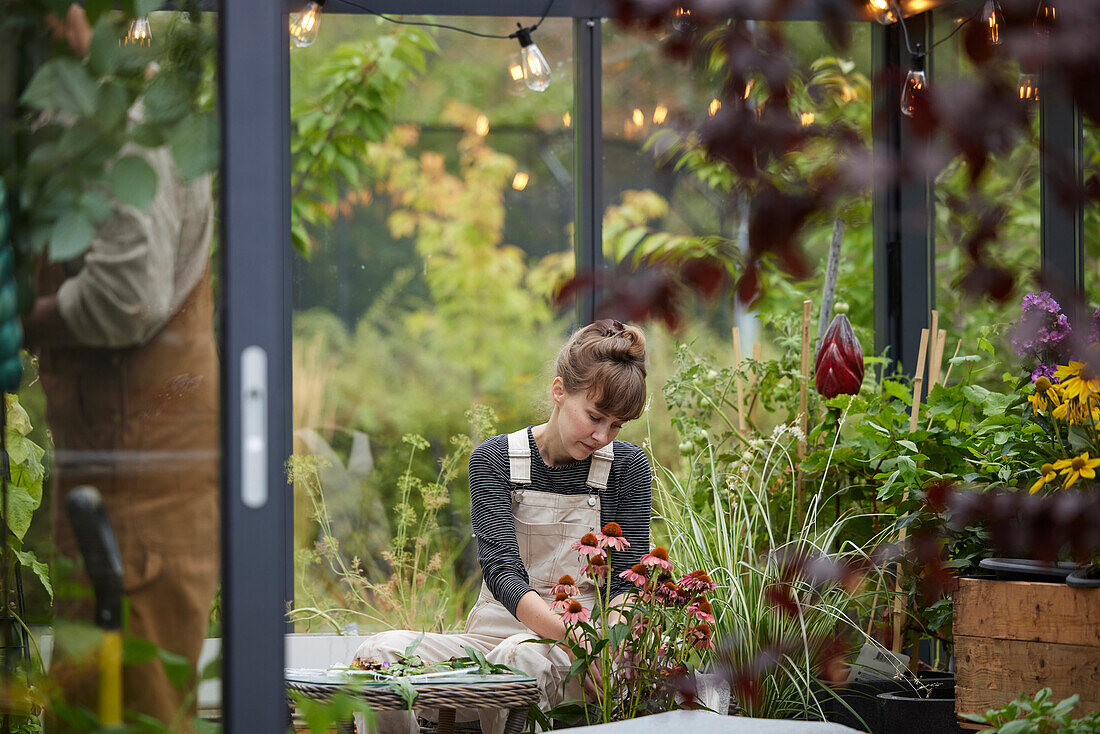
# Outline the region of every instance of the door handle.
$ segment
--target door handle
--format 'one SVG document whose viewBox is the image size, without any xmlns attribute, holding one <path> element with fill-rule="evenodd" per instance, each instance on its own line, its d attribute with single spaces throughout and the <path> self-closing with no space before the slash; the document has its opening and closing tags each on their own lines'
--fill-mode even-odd
<svg viewBox="0 0 1100 734">
<path fill-rule="evenodd" d="M 241 355 L 241 497 L 244 506 L 254 509 L 263 507 L 268 499 L 267 456 L 268 452 L 267 409 L 268 392 L 267 387 L 267 355 L 263 348 L 253 345 L 244 349 Z"/>
</svg>

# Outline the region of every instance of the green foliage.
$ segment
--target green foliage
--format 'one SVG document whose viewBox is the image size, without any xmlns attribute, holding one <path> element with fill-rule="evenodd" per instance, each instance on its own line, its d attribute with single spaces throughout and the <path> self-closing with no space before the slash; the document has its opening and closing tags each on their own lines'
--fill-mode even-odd
<svg viewBox="0 0 1100 734">
<path fill-rule="evenodd" d="M 1081 696 L 1075 694 L 1056 703 L 1051 697 L 1051 688 L 1044 688 L 1031 697 L 1022 694 L 1016 699 L 998 710 L 990 709 L 984 715 L 972 714 L 961 714 L 970 721 L 988 725 L 992 728 L 982 729 L 981 734 L 1070 734 L 1095 734 L 1100 731 L 1100 712 L 1094 712 L 1080 719 L 1072 719 L 1071 714 Z"/>
<path fill-rule="evenodd" d="M 113 204 L 147 208 L 156 191 L 156 176 L 139 151 L 168 144 L 182 176 L 190 180 L 215 169 L 219 154 L 217 118 L 209 108 L 209 60 L 213 53 L 213 37 L 194 3 L 185 3 L 189 21 L 179 16 L 157 34 L 153 48 L 118 44 L 130 16 L 109 13 L 94 4 L 88 10 L 94 29 L 89 53 L 83 58 L 73 57 L 71 49 L 58 45 L 31 78 L 20 100 L 26 111 L 19 132 L 25 140 L 23 159 L 4 175 L 20 190 L 14 238 L 23 263 L 49 243 L 52 260 L 68 260 L 81 254 L 90 244 L 97 224 L 110 215 Z M 35 17 L 27 20 L 42 28 L 46 5 L 25 11 Z M 155 61 L 161 69 L 150 77 L 148 68 Z"/>
<path fill-rule="evenodd" d="M 420 28 L 410 28 L 366 42 L 342 44 L 312 72 L 325 82 L 315 94 L 294 102 L 291 112 L 294 127 L 291 146 L 292 168 L 292 237 L 295 247 L 305 255 L 313 248 L 309 228 L 327 228 L 333 223 L 345 189 L 357 190 L 365 185 L 369 164 L 363 149 L 364 142 L 380 142 L 393 130 L 392 109 L 395 99 L 425 67 L 427 55 L 437 49 L 434 40 Z"/>
</svg>

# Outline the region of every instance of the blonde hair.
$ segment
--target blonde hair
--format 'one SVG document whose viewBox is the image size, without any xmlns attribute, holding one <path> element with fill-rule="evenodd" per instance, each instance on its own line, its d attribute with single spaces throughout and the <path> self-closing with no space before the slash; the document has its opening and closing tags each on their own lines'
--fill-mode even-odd
<svg viewBox="0 0 1100 734">
<path fill-rule="evenodd" d="M 593 402 L 598 410 L 607 415 L 624 420 L 636 419 L 644 408 L 646 400 L 646 361 L 645 338 L 640 329 L 611 319 L 601 319 L 575 332 L 559 352 L 555 365 L 555 376 L 562 379 L 567 393 L 584 392 Z"/>
</svg>

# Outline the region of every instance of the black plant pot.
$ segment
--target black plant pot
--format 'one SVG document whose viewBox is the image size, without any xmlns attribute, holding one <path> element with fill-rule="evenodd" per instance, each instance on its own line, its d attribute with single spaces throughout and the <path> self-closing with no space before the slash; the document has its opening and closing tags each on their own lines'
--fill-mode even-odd
<svg viewBox="0 0 1100 734">
<path fill-rule="evenodd" d="M 953 672 L 933 670 L 921 670 L 917 672 L 917 678 L 923 683 L 928 684 L 928 683 L 944 681 L 954 683 L 955 676 Z"/>
<path fill-rule="evenodd" d="M 930 682 L 927 687 L 916 691 L 910 690 L 878 694 L 880 709 L 878 724 L 874 734 L 958 734 L 960 730 L 955 711 L 954 681 Z"/>
<path fill-rule="evenodd" d="M 983 570 L 994 573 L 997 580 L 1006 581 L 1030 581 L 1060 583 L 1065 581 L 1066 577 L 1078 567 L 1074 562 L 1061 562 L 1053 563 L 1028 559 L 1008 558 L 987 558 L 981 560 L 979 565 Z"/>
<path fill-rule="evenodd" d="M 877 695 L 887 692 L 895 692 L 903 690 L 903 683 L 895 680 L 875 680 L 849 683 L 826 690 L 820 689 L 815 691 L 815 696 L 827 721 L 844 725 L 863 732 L 876 732 L 881 730 L 879 723 L 880 708 Z"/>
</svg>

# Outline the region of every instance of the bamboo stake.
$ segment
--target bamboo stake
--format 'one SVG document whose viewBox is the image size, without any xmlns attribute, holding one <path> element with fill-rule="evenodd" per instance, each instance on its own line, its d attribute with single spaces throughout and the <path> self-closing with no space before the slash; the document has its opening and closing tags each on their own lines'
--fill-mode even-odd
<svg viewBox="0 0 1100 734">
<path fill-rule="evenodd" d="M 938 328 L 938 311 L 932 308 L 930 317 L 928 351 L 927 379 L 926 384 L 927 386 L 926 393 L 930 393 L 931 389 L 934 385 L 933 358 L 937 342 Z"/>
<path fill-rule="evenodd" d="M 930 391 L 933 386 L 940 384 L 940 380 L 942 367 L 942 359 L 945 347 L 946 339 L 946 329 L 939 329 L 932 343 L 928 385 Z"/>
<path fill-rule="evenodd" d="M 742 355 L 739 328 L 737 325 L 732 328 L 732 335 L 734 355 L 735 382 L 736 392 L 736 407 L 738 415 L 738 422 L 740 433 L 745 434 L 747 430 L 747 419 L 744 410 L 744 401 L 742 380 L 740 374 L 740 367 L 742 360 Z"/>
<path fill-rule="evenodd" d="M 909 429 L 912 434 L 917 428 L 924 371 L 928 347 L 929 329 L 922 329 L 918 357 L 913 386 L 913 404 L 911 410 L 910 425 Z M 894 653 L 900 653 L 902 646 L 902 623 L 905 604 L 902 597 L 902 578 L 901 569 L 899 564 L 895 585 L 892 649 Z M 907 535 L 907 527 L 903 525 L 899 532 L 899 543 L 903 546 Z M 902 502 L 903 506 L 909 500 L 909 491 L 907 487 L 903 494 Z"/>
<path fill-rule="evenodd" d="M 953 367 L 953 360 L 949 365 L 948 369 L 941 383 L 942 384 L 946 384 L 950 376 L 951 370 Z M 957 344 L 952 360 L 957 357 L 961 346 L 961 337 Z"/>
<path fill-rule="evenodd" d="M 755 426 L 755 420 L 756 410 L 758 402 L 756 398 L 756 386 L 758 377 L 755 370 L 750 380 L 748 390 L 750 394 L 750 402 L 749 419 Z M 762 359 L 762 343 L 754 342 L 752 350 L 752 359 L 758 366 Z"/>
<path fill-rule="evenodd" d="M 798 441 L 798 456 L 800 460 L 805 457 L 807 446 L 806 436 L 808 431 L 808 387 L 810 364 L 810 330 L 812 303 L 809 299 L 803 301 L 803 306 L 801 332 L 801 375 L 799 413 L 799 419 L 801 435 Z M 797 502 L 800 515 L 803 505 L 804 489 L 800 470 L 797 485 Z"/>
</svg>

